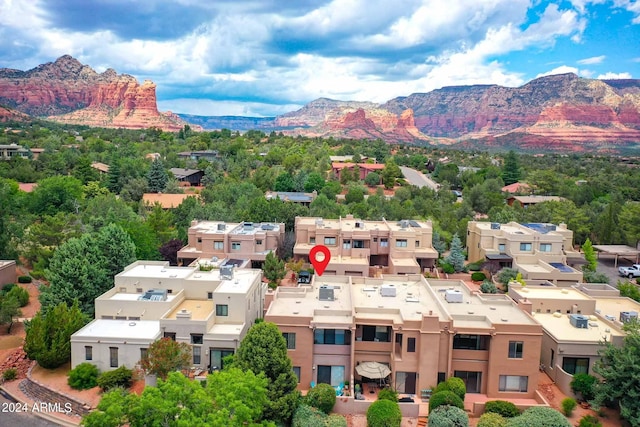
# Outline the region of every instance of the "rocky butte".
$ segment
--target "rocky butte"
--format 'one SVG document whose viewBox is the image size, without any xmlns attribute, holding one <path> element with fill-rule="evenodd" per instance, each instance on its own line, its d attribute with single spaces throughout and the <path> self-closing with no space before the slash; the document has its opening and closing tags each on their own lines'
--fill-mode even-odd
<svg viewBox="0 0 640 427">
<path fill-rule="evenodd" d="M 157 110 L 156 85 L 147 79 L 141 86 L 134 77 L 126 74 L 119 75 L 111 68 L 100 74 L 67 54 L 50 63 L 43 64 L 27 71 L 8 69 L 0 69 L 0 104 L 26 114 L 58 122 L 104 127 L 138 129 L 142 128 L 157 127 L 167 131 L 178 131 L 186 123 L 171 113 L 162 113 Z"/>
</svg>

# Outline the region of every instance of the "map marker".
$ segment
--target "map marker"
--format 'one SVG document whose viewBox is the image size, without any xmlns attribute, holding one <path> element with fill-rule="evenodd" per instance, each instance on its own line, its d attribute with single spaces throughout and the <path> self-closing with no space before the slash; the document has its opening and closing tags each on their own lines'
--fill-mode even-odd
<svg viewBox="0 0 640 427">
<path fill-rule="evenodd" d="M 322 245 L 315 245 L 310 251 L 309 255 L 310 261 L 313 266 L 316 273 L 320 276 L 322 275 L 330 260 L 331 256 L 330 250 L 326 246 Z"/>
</svg>

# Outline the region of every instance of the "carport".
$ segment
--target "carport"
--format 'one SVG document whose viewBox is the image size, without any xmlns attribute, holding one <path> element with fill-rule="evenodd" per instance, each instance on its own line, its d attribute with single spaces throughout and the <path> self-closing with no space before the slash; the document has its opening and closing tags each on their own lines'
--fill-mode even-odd
<svg viewBox="0 0 640 427">
<path fill-rule="evenodd" d="M 614 266 L 617 267 L 619 257 L 628 258 L 635 258 L 635 263 L 639 263 L 640 255 L 640 250 L 626 245 L 593 245 L 593 247 L 598 253 L 598 258 L 601 252 L 610 255 L 614 255 L 615 259 Z"/>
</svg>

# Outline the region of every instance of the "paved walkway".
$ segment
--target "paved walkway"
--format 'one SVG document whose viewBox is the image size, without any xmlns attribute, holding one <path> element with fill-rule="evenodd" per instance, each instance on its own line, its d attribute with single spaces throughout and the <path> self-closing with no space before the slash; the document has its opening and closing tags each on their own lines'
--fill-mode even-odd
<svg viewBox="0 0 640 427">
<path fill-rule="evenodd" d="M 410 184 L 414 185 L 421 188 L 426 186 L 435 191 L 439 190 L 439 185 L 421 172 L 411 168 L 404 166 L 399 166 L 404 176 Z"/>
</svg>

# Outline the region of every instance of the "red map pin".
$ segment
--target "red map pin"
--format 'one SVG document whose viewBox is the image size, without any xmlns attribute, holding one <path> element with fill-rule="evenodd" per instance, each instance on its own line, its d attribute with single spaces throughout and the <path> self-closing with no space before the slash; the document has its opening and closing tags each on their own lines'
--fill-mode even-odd
<svg viewBox="0 0 640 427">
<path fill-rule="evenodd" d="M 330 260 L 331 256 L 330 250 L 326 246 L 322 245 L 315 245 L 310 251 L 309 255 L 310 261 L 313 266 L 316 273 L 320 276 L 322 275 Z"/>
</svg>

